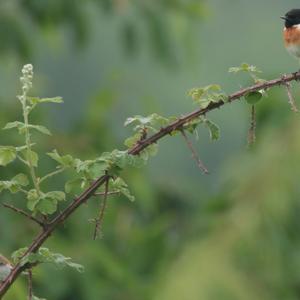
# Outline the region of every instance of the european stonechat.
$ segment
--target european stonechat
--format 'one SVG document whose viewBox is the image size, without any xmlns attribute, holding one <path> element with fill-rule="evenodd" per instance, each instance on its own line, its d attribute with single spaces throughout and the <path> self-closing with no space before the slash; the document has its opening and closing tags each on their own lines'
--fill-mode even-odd
<svg viewBox="0 0 300 300">
<path fill-rule="evenodd" d="M 283 34 L 285 47 L 289 53 L 295 57 L 299 60 L 300 58 L 300 9 L 293 9 L 289 11 L 283 16 L 281 18 L 285 20 L 285 26 Z"/>
</svg>

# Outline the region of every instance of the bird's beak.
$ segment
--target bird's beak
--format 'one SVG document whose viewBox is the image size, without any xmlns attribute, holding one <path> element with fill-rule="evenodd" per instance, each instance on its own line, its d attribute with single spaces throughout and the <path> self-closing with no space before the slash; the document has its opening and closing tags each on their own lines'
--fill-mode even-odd
<svg viewBox="0 0 300 300">
<path fill-rule="evenodd" d="M 287 17 L 285 16 L 280 16 L 280 18 L 286 21 L 287 19 Z"/>
</svg>

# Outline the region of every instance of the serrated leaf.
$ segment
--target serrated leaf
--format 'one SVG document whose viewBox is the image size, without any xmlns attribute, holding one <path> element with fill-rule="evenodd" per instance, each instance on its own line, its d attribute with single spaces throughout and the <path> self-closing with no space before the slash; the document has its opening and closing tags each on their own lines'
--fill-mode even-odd
<svg viewBox="0 0 300 300">
<path fill-rule="evenodd" d="M 210 139 L 213 140 L 218 140 L 220 136 L 220 129 L 218 125 L 211 121 L 207 119 L 206 120 L 205 118 L 204 123 L 207 127 L 209 129 L 210 135 Z"/>
<path fill-rule="evenodd" d="M 10 146 L 0 146 L 0 166 L 5 166 L 10 163 L 16 159 L 16 149 L 14 147 Z"/>
<path fill-rule="evenodd" d="M 244 97 L 248 104 L 249 104 L 253 105 L 257 103 L 261 100 L 262 96 L 263 96 L 261 92 L 257 91 L 253 91 L 255 92 L 250 92 L 246 95 Z"/>
</svg>

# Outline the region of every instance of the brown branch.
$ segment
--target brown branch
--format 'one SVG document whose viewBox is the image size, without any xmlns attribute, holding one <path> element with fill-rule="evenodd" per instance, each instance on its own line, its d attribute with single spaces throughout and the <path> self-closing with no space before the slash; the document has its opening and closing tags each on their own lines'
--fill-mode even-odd
<svg viewBox="0 0 300 300">
<path fill-rule="evenodd" d="M 102 201 L 101 204 L 98 219 L 97 217 L 94 231 L 93 239 L 96 240 L 99 234 L 99 232 L 101 228 L 103 221 L 105 211 L 107 203 L 108 190 L 109 182 L 109 178 L 108 178 L 105 183 L 105 187 L 104 196 Z"/>
<path fill-rule="evenodd" d="M 24 216 L 32 221 L 36 223 L 43 228 L 45 228 L 47 224 L 34 217 L 22 210 L 18 208 L 8 204 L 5 203 L 1 204 L 5 207 L 10 209 Z"/>
<path fill-rule="evenodd" d="M 181 130 L 183 126 L 192 120 L 213 110 L 222 106 L 226 103 L 234 101 L 239 99 L 251 92 L 262 90 L 266 90 L 272 87 L 283 85 L 288 82 L 300 80 L 300 72 L 296 72 L 286 76 L 261 83 L 240 90 L 232 94 L 228 97 L 228 101 L 224 102 L 223 100 L 209 104 L 206 108 L 196 110 L 180 118 L 169 125 L 160 129 L 160 131 L 147 138 L 128 150 L 128 154 L 137 155 L 144 149 L 150 145 L 155 143 L 159 140 L 176 130 Z M 98 188 L 104 184 L 108 178 L 108 175 L 104 175 L 92 183 L 81 195 L 77 197 L 60 213 L 51 221 L 48 225 L 33 241 L 24 255 L 36 252 L 45 241 L 50 237 L 57 227 L 65 221 L 79 207 L 94 195 Z M 10 274 L 0 286 L 0 299 L 4 296 L 9 288 L 23 271 L 30 266 L 26 264 L 22 266 L 20 263 L 15 265 Z"/>
<path fill-rule="evenodd" d="M 209 172 L 208 170 L 201 160 L 194 147 L 193 146 L 192 142 L 189 140 L 184 130 L 181 130 L 181 133 L 186 143 L 192 154 L 192 156 L 197 163 L 198 167 L 206 174 L 209 174 Z"/>
</svg>

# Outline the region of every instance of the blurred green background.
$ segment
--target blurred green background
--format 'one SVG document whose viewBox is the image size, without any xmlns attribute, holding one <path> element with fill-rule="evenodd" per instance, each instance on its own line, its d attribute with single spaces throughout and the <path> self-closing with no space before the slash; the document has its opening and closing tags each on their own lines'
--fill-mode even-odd
<svg viewBox="0 0 300 300">
<path fill-rule="evenodd" d="M 98 205 L 97 201 L 91 201 L 75 213 L 46 244 L 53 252 L 60 252 L 85 266 L 85 274 L 80 274 L 70 270 L 58 270 L 48 264 L 34 269 L 34 290 L 36 295 L 49 299 L 162 300 L 233 300 L 276 299 L 295 300 L 300 298 L 300 190 L 299 186 L 300 162 L 299 116 L 291 113 L 284 88 L 274 88 L 267 99 L 257 105 L 257 144 L 249 151 L 246 144 L 250 107 L 242 101 L 227 106 L 209 115 L 221 128 L 221 140 L 211 143 L 206 130 L 199 130 L 199 140 L 193 142 L 211 173 L 207 177 L 198 169 L 180 136 L 161 141 L 158 155 L 142 170 L 129 170 L 123 175 L 137 199 L 133 204 L 121 197 L 110 198 L 103 225 L 103 238 L 92 241 L 93 226 L 87 220 L 94 217 Z M 20 108 L 15 96 L 20 92 L 19 78 L 22 65 L 30 62 L 35 66 L 34 93 L 39 96 L 62 96 L 65 102 L 62 106 L 50 105 L 33 115 L 35 119 L 52 129 L 53 137 L 39 139 L 39 150 L 45 153 L 54 148 L 84 158 L 97 157 L 101 152 L 123 147 L 123 141 L 131 132 L 123 126 L 125 119 L 136 114 L 147 115 L 154 112 L 164 115 L 179 115 L 195 109 L 186 92 L 190 88 L 219 82 L 227 94 L 252 83 L 247 76 L 227 74 L 228 68 L 246 62 L 256 65 L 263 70 L 263 78 L 270 79 L 299 69 L 297 62 L 287 54 L 282 44 L 282 21 L 278 18 L 291 8 L 297 8 L 298 1 L 195 0 L 0 0 L 0 126 L 20 118 Z M 8 256 L 16 249 L 27 245 L 37 232 L 37 228 L 18 215 L 0 208 L 0 252 Z M 4 298 L 8 300 L 26 299 L 26 280 L 20 278 Z M 19 168 L 18 164 L 0 169 L 1 180 L 11 178 Z M 19 137 L 1 131 L 1 145 L 20 143 Z M 24 205 L 24 199 L 3 193 L 0 200 L 19 206 Z M 40 175 L 55 165 L 45 157 L 40 167 Z M 52 182 L 54 186 L 63 186 L 65 178 L 61 177 Z M 296 101 L 300 91 L 297 83 L 292 86 Z"/>
</svg>

